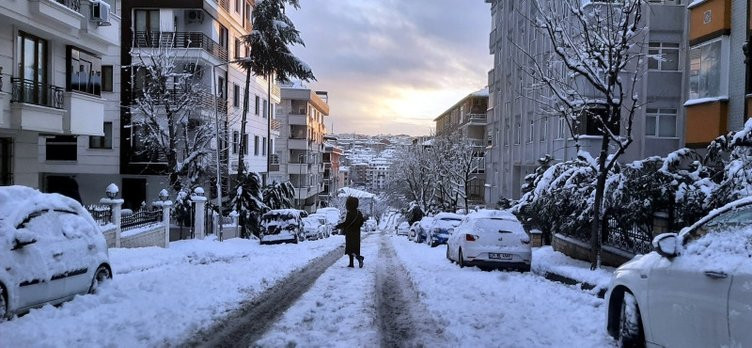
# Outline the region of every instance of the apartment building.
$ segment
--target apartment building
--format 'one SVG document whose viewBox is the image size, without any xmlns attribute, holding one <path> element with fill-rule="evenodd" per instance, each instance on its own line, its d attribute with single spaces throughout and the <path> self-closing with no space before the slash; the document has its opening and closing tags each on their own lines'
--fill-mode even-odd
<svg viewBox="0 0 752 348">
<path fill-rule="evenodd" d="M 343 150 L 336 145 L 335 146 L 336 138 L 330 137 L 325 137 L 324 152 L 322 155 L 322 160 L 324 168 L 323 177 L 323 188 L 320 194 L 319 201 L 327 205 L 330 199 L 336 197 L 336 193 L 339 188 L 344 187 L 344 173 L 340 172 Z"/>
<path fill-rule="evenodd" d="M 470 187 L 469 198 L 470 202 L 484 202 L 485 188 L 485 158 L 484 154 L 487 140 L 486 129 L 489 89 L 485 88 L 472 93 L 463 98 L 439 116 L 434 121 L 436 125 L 436 136 L 448 136 L 457 133 L 460 137 L 472 143 L 474 148 L 478 163 L 478 170 L 474 173 L 475 179 L 471 181 Z"/>
<path fill-rule="evenodd" d="M 225 196 L 230 190 L 230 178 L 238 174 L 238 153 L 242 147 L 245 156 L 243 160 L 246 171 L 259 173 L 266 181 L 267 158 L 273 151 L 274 143 L 269 147 L 268 130 L 270 122 L 273 130 L 272 138 L 278 134 L 278 123 L 266 118 L 270 107 L 274 118 L 274 111 L 281 98 L 279 87 L 272 83 L 271 100 L 267 100 L 267 81 L 261 77 L 252 76 L 249 91 L 249 108 L 244 137 L 240 133 L 246 75 L 236 60 L 250 56 L 250 49 L 241 39 L 252 31 L 252 12 L 255 5 L 255 0 L 129 0 L 123 5 L 122 46 L 122 66 L 138 65 L 142 56 L 160 50 L 170 50 L 186 71 L 194 72 L 199 84 L 207 87 L 191 119 L 200 122 L 214 119 L 215 111 L 220 121 L 220 136 L 211 146 L 219 146 Z M 168 178 L 163 174 L 166 164 L 162 157 L 146 156 L 139 149 L 147 146 L 134 129 L 138 115 L 131 109 L 140 81 L 135 69 L 124 70 L 122 93 L 123 105 L 120 145 L 123 195 L 127 205 L 155 197 L 160 189 L 167 186 Z M 203 186 L 207 189 L 216 187 L 212 182 L 216 175 L 206 175 Z"/>
<path fill-rule="evenodd" d="M 521 68 L 521 64 L 529 64 L 519 47 L 534 55 L 541 55 L 551 50 L 548 38 L 538 29 L 533 27 L 528 17 L 535 13 L 530 0 L 486 0 L 491 5 L 492 23 L 489 46 L 495 65 L 488 73 L 489 95 L 486 130 L 488 138 L 486 157 L 486 178 L 485 199 L 487 204 L 494 204 L 500 197 L 519 198 L 524 177 L 535 170 L 538 159 L 548 154 L 560 161 L 574 158 L 577 152 L 564 120 L 546 113 L 540 102 L 546 96 L 544 91 L 532 88 L 532 81 Z M 642 78 L 636 89 L 642 107 L 634 117 L 633 134 L 634 141 L 621 159 L 626 162 L 654 155 L 663 155 L 684 145 L 685 90 L 684 73 L 687 66 L 687 43 L 684 39 L 687 5 L 682 0 L 649 1 L 642 12 L 645 24 L 649 29 L 644 37 L 643 48 L 652 56 L 641 67 Z M 600 136 L 594 124 L 583 119 L 578 130 L 581 148 L 596 156 L 600 147 Z M 578 91 L 585 95 L 592 92 L 585 89 Z M 626 125 L 622 124 L 619 132 L 623 132 Z M 596 1 L 584 6 L 596 6 Z"/>
<path fill-rule="evenodd" d="M 295 85 L 290 84 L 281 86 L 281 102 L 278 109 L 278 119 L 280 123 L 280 134 L 275 148 L 279 165 L 274 167 L 279 171 L 272 173 L 271 179 L 279 182 L 290 181 L 295 188 L 296 202 L 297 207 L 311 212 L 319 206 L 319 197 L 324 188 L 324 170 L 323 155 L 325 151 L 324 137 L 326 133 L 325 118 L 329 115 L 328 92 L 314 91 L 299 84 Z"/>
<path fill-rule="evenodd" d="M 689 55 L 685 78 L 687 99 L 684 105 L 686 111 L 685 134 L 684 144 L 688 147 L 705 147 L 715 138 L 730 131 L 741 129 L 744 123 L 752 114 L 752 71 L 746 61 L 750 58 L 743 49 L 747 44 L 752 22 L 749 12 L 749 2 L 740 0 L 707 0 L 693 2 L 687 6 L 688 29 L 682 44 L 688 46 Z"/>
<path fill-rule="evenodd" d="M 0 1 L 0 185 L 24 185 L 50 192 L 60 192 L 92 203 L 102 197 L 104 187 L 119 174 L 118 151 L 119 105 L 120 1 L 28 0 L 28 1 Z"/>
</svg>

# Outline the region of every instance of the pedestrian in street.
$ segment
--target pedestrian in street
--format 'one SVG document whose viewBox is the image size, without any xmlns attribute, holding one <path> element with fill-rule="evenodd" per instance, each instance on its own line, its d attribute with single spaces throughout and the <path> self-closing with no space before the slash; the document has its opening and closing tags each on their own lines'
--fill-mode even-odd
<svg viewBox="0 0 752 348">
<path fill-rule="evenodd" d="M 359 200 L 355 197 L 350 196 L 346 200 L 345 206 L 347 211 L 345 220 L 336 226 L 337 229 L 340 229 L 345 236 L 346 243 L 345 248 L 345 255 L 349 256 L 349 263 L 348 267 L 354 267 L 354 259 L 358 259 L 359 267 L 362 268 L 363 266 L 364 257 L 360 255 L 360 250 L 361 238 L 360 231 L 364 221 L 362 213 L 358 210 Z"/>
</svg>

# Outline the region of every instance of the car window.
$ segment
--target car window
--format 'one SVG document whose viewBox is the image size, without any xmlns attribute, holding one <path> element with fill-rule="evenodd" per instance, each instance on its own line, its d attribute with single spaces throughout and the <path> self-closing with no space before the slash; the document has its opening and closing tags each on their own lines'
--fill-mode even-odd
<svg viewBox="0 0 752 348">
<path fill-rule="evenodd" d="M 712 218 L 688 233 L 684 239 L 684 244 L 687 245 L 701 238 L 710 233 L 734 233 L 752 227 L 752 204 L 741 207 L 724 212 Z"/>
</svg>

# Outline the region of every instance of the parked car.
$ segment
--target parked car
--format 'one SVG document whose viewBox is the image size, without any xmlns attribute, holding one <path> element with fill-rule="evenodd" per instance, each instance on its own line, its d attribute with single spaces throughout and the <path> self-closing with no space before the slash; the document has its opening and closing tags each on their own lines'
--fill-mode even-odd
<svg viewBox="0 0 752 348">
<path fill-rule="evenodd" d="M 515 216 L 507 212 L 486 210 L 470 214 L 454 229 L 447 243 L 447 257 L 450 261 L 457 262 L 460 267 L 471 266 L 479 266 L 483 268 L 513 269 L 525 272 L 530 270 L 532 254 L 529 237 L 524 230 L 522 225 Z"/>
<path fill-rule="evenodd" d="M 465 216 L 452 213 L 440 213 L 435 216 L 431 225 L 426 231 L 426 243 L 432 247 L 435 247 L 441 244 L 446 244 L 447 241 L 450 235 L 453 231 L 460 223 Z"/>
<path fill-rule="evenodd" d="M 321 239 L 326 238 L 326 225 L 322 223 L 319 219 L 310 216 L 303 219 L 305 238 L 307 240 L 317 240 Z"/>
<path fill-rule="evenodd" d="M 655 250 L 647 255 L 637 256 L 616 270 L 606 296 L 607 310 L 607 331 L 624 345 L 678 347 L 752 347 L 752 249 L 752 197 L 736 201 L 714 211 L 696 223 L 677 234 L 669 233 L 656 236 L 652 243 Z"/>
<path fill-rule="evenodd" d="M 408 233 L 408 240 L 412 241 L 416 240 L 418 233 L 419 228 L 420 230 L 420 221 L 416 221 L 411 225 L 409 230 Z"/>
<path fill-rule="evenodd" d="M 403 221 L 396 227 L 396 234 L 399 235 L 404 235 L 404 236 L 408 235 L 410 225 L 409 227 L 408 223 Z"/>
<path fill-rule="evenodd" d="M 363 228 L 365 229 L 365 232 L 373 232 L 377 230 L 377 222 L 373 217 L 369 217 L 366 221 Z"/>
<path fill-rule="evenodd" d="M 305 211 L 290 209 L 283 209 L 281 210 L 272 210 L 264 214 L 261 219 L 262 227 L 260 238 L 260 244 L 290 243 L 297 243 L 305 240 L 305 233 L 304 224 L 302 219 L 308 215 Z"/>
<path fill-rule="evenodd" d="M 416 230 L 416 236 L 414 241 L 418 243 L 424 243 L 426 239 L 428 231 L 431 227 L 434 221 L 434 217 L 426 216 L 420 220 Z"/>
<path fill-rule="evenodd" d="M 339 232 L 334 228 L 341 220 L 341 213 L 339 209 L 334 207 L 328 207 L 322 208 L 317 209 L 316 214 L 321 214 L 325 215 L 327 219 L 327 223 L 329 224 L 330 228 L 331 234 L 336 234 Z"/>
<path fill-rule="evenodd" d="M 327 218 L 324 214 L 315 213 L 309 215 L 308 218 L 316 219 L 317 220 L 319 224 L 323 226 L 324 236 L 324 238 L 328 238 L 331 234 L 331 230 L 333 226 L 330 225 Z"/>
<path fill-rule="evenodd" d="M 48 304 L 58 304 L 72 299 L 75 295 L 95 292 L 100 284 L 112 278 L 105 238 L 90 214 L 76 200 L 57 194 L 45 194 L 31 188 L 20 186 L 0 187 L 0 266 L 0 320 Z"/>
</svg>

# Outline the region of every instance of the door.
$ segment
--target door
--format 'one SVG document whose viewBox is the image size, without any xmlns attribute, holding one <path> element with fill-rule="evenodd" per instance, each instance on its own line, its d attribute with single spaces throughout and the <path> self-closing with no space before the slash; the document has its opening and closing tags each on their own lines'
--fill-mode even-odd
<svg viewBox="0 0 752 348">
<path fill-rule="evenodd" d="M 47 105 L 48 100 L 47 87 L 47 41 L 30 34 L 19 31 L 17 46 L 18 68 L 17 75 L 20 79 L 19 84 L 14 92 L 15 97 L 24 102 L 29 103 L 43 105 Z"/>
<path fill-rule="evenodd" d="M 140 207 L 142 202 L 146 202 L 146 179 L 140 178 L 123 178 L 123 184 L 122 195 L 124 202 L 123 208 L 137 211 Z"/>
<path fill-rule="evenodd" d="M 736 306 L 746 308 L 751 298 L 743 283 L 732 286 L 738 279 L 733 279 L 739 265 L 749 265 L 749 232 L 745 232 L 752 223 L 752 205 L 748 205 L 720 213 L 703 224 L 683 235 L 684 245 L 682 254 L 672 259 L 665 258 L 656 264 L 649 274 L 648 306 L 644 310 L 648 312 L 647 323 L 654 343 L 670 347 L 691 346 L 728 346 L 730 342 L 729 334 L 730 330 L 729 317 L 735 317 L 735 325 L 744 325 L 747 336 L 749 331 L 749 311 L 745 312 L 746 316 L 735 307 L 730 307 L 730 292 L 734 292 L 735 300 L 745 304 Z"/>
</svg>

